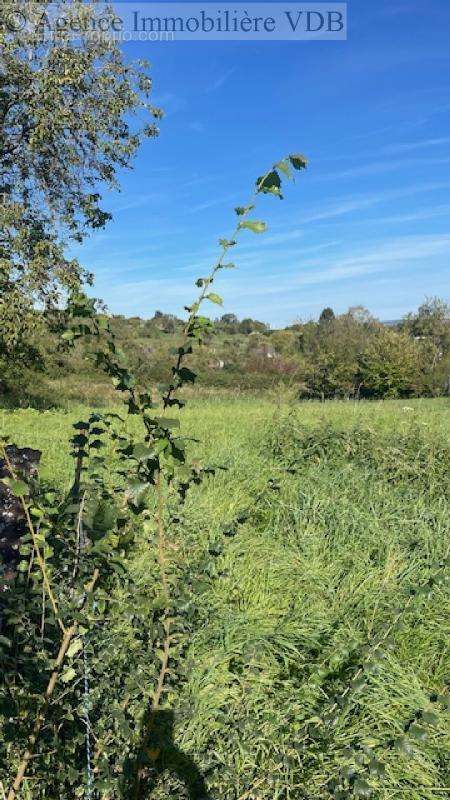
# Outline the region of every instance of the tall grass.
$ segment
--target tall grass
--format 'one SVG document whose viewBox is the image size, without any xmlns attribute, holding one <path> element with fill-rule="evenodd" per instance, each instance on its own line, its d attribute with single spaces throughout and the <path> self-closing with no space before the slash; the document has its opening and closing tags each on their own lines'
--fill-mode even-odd
<svg viewBox="0 0 450 800">
<path fill-rule="evenodd" d="M 184 539 L 182 558 L 193 565 L 207 548 L 217 555 L 200 595 L 195 631 L 189 644 L 185 677 L 176 709 L 176 744 L 195 759 L 206 778 L 211 797 L 226 800 L 320 799 L 330 797 L 329 782 L 346 763 L 361 771 L 361 764 L 352 764 L 360 747 L 374 748 L 387 773 L 384 778 L 370 776 L 373 797 L 424 800 L 444 796 L 449 785 L 450 737 L 445 703 L 434 703 L 434 694 L 448 697 L 450 600 L 447 583 L 436 583 L 427 595 L 413 594 L 434 575 L 450 551 L 448 523 L 449 407 L 445 401 L 393 402 L 370 404 L 330 403 L 295 406 L 262 399 L 239 397 L 193 401 L 185 412 L 186 426 L 202 438 L 199 455 L 228 467 L 189 495 L 182 520 Z M 71 465 L 66 444 L 79 410 L 68 412 L 0 412 L 0 426 L 19 443 L 43 449 L 43 477 L 64 486 L 71 481 Z M 364 647 L 376 634 L 387 631 L 400 610 L 400 621 L 387 638 L 382 659 L 361 690 L 339 712 L 333 725 L 323 725 L 324 713 L 348 685 L 361 660 Z M 413 741 L 411 752 L 401 752 L 392 744 L 415 713 L 432 709 L 438 717 L 421 741 Z M 169 795 L 185 797 L 185 788 L 168 772 L 161 777 L 153 796 L 159 800 Z M 145 560 L 138 559 L 135 568 L 145 582 Z"/>
</svg>

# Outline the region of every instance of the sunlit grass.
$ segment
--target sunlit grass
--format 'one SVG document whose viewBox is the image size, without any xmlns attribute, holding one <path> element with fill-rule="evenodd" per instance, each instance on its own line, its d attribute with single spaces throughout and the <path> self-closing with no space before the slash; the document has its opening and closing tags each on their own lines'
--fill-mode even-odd
<svg viewBox="0 0 450 800">
<path fill-rule="evenodd" d="M 384 744 L 402 733 L 404 724 L 417 709 L 428 709 L 430 692 L 448 693 L 450 604 L 447 585 L 438 585 L 427 599 L 410 604 L 392 638 L 392 647 L 353 708 L 342 713 L 319 753 L 307 746 L 308 721 L 321 715 L 328 685 L 312 679 L 320 666 L 340 659 L 351 641 L 362 646 L 375 633 L 386 628 L 412 588 L 424 584 L 450 549 L 448 522 L 448 489 L 450 405 L 446 400 L 393 401 L 374 403 L 290 403 L 274 396 L 252 397 L 237 395 L 193 399 L 182 414 L 184 432 L 202 441 L 191 446 L 203 461 L 226 467 L 187 497 L 184 527 L 199 551 L 217 540 L 222 544 L 208 588 L 199 598 L 201 622 L 189 643 L 187 679 L 181 687 L 175 710 L 182 710 L 177 731 L 180 746 L 192 755 L 206 775 L 212 798 L 262 800 L 330 797 L 324 786 L 344 762 L 344 747 L 359 743 L 378 747 L 387 773 L 385 781 L 372 780 L 376 798 L 406 797 L 410 800 L 424 800 L 442 796 L 449 779 L 450 745 L 448 718 L 440 707 L 439 722 L 407 757 Z M 0 430 L 19 445 L 39 448 L 43 451 L 41 477 L 68 488 L 74 470 L 68 447 L 72 423 L 88 414 L 85 407 L 74 407 L 67 411 L 0 411 Z M 241 514 L 247 517 L 224 539 L 223 529 Z M 160 800 L 167 795 L 167 786 L 160 785 L 154 796 Z"/>
</svg>

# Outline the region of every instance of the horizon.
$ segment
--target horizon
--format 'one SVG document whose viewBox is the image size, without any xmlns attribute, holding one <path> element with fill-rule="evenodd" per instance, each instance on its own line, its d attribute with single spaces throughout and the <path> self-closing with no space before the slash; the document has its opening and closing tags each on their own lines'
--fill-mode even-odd
<svg viewBox="0 0 450 800">
<path fill-rule="evenodd" d="M 383 1 L 369 8 L 348 3 L 349 37 L 347 41 L 315 42 L 134 42 L 123 46 L 128 58 L 148 57 L 152 64 L 153 102 L 166 110 L 159 139 L 146 141 L 138 153 L 133 171 L 120 173 L 121 193 L 106 192 L 103 205 L 115 217 L 104 229 L 70 250 L 95 276 L 94 294 L 101 296 L 113 314 L 144 317 L 160 306 L 179 316 L 194 281 L 214 259 L 219 237 L 227 235 L 234 222 L 234 206 L 245 202 L 257 175 L 288 152 L 303 152 L 309 160 L 308 170 L 297 177 L 297 187 L 285 186 L 285 201 L 263 197 L 254 214 L 268 223 L 268 233 L 258 236 L 245 232 L 234 254 L 237 268 L 217 282 L 224 299 L 223 312 L 267 320 L 272 327 L 285 327 L 299 317 L 317 316 L 325 304 L 341 314 L 347 307 L 362 304 L 383 320 L 399 319 L 429 296 L 438 295 L 448 301 L 448 255 L 450 243 L 450 135 L 449 53 L 445 21 L 450 22 L 450 8 L 439 0 L 427 4 Z"/>
<path fill-rule="evenodd" d="M 361 304 L 357 304 L 350 306 L 342 312 L 335 313 L 333 308 L 325 304 L 321 309 L 318 315 L 305 318 L 298 318 L 284 326 L 275 327 L 265 320 L 250 316 L 246 317 L 242 317 L 235 315 L 239 323 L 248 318 L 255 322 L 266 324 L 268 330 L 281 330 L 296 325 L 304 325 L 310 323 L 318 323 L 321 311 L 327 308 L 331 308 L 336 318 L 343 316 L 354 309 L 361 309 L 368 312 L 374 321 L 386 325 L 395 325 L 401 323 L 405 317 L 410 313 L 416 313 L 419 307 L 408 310 L 403 317 L 395 319 L 381 319 L 371 313 L 370 309 Z M 155 309 L 149 316 L 133 315 L 126 315 L 112 312 L 106 307 L 105 312 L 107 317 L 122 317 L 128 320 L 138 319 L 144 322 L 153 320 L 157 314 L 162 314 L 163 316 L 172 317 L 181 322 L 185 321 L 186 313 L 178 315 L 160 308 Z M 216 324 L 221 321 L 222 315 L 216 316 L 212 315 L 212 321 Z M 436 298 L 428 295 L 423 301 L 431 300 Z M 231 310 L 223 315 L 234 314 Z"/>
</svg>

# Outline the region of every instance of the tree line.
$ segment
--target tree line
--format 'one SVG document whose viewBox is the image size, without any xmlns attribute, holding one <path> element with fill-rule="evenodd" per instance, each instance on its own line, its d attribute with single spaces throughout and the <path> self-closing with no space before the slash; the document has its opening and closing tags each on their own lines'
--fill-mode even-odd
<svg viewBox="0 0 450 800">
<path fill-rule="evenodd" d="M 236 315 L 228 313 L 219 317 L 205 335 L 203 344 L 193 357 L 193 364 L 204 385 L 211 387 L 250 390 L 269 389 L 280 383 L 293 390 L 299 399 L 364 399 L 422 397 L 435 397 L 449 394 L 450 385 L 450 308 L 442 299 L 428 298 L 415 312 L 408 313 L 402 320 L 389 323 L 379 321 L 364 307 L 353 307 L 341 315 L 326 307 L 317 320 L 298 321 L 283 329 L 274 330 L 263 322 L 250 318 L 239 320 Z M 70 349 L 61 348 L 57 328 L 53 332 L 38 319 L 29 340 L 28 361 L 4 360 L 0 388 L 0 399 L 10 403 L 47 405 L 80 398 L 102 404 L 108 403 L 107 386 L 96 367 L 93 352 L 88 344 L 80 342 Z M 170 381 L 170 356 L 182 337 L 185 321 L 172 314 L 156 311 L 151 319 L 103 314 L 142 385 L 160 385 Z"/>
</svg>

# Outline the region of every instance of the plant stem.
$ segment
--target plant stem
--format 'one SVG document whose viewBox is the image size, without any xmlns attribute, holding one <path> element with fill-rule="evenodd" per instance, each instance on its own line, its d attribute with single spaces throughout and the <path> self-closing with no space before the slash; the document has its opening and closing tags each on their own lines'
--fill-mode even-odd
<svg viewBox="0 0 450 800">
<path fill-rule="evenodd" d="M 19 497 L 24 513 L 28 529 L 32 539 L 34 548 L 41 572 L 44 585 L 53 608 L 54 613 L 61 631 L 65 633 L 66 629 L 59 613 L 58 605 L 51 586 L 46 567 L 45 562 L 40 550 L 27 504 L 23 495 L 20 495 Z M 6 447 L 3 445 L 3 453 L 8 470 L 15 481 L 17 477 L 8 455 Z"/>
<path fill-rule="evenodd" d="M 208 277 L 204 279 L 203 286 L 198 298 L 193 304 L 187 321 L 184 330 L 184 335 L 186 336 L 203 300 L 206 298 L 206 294 L 210 286 L 213 282 L 216 274 L 223 266 L 223 261 L 229 249 L 229 244 L 224 244 L 218 260 L 214 264 Z M 264 182 L 275 167 L 271 167 L 256 183 L 256 187 L 250 197 L 246 207 L 250 210 L 253 206 L 253 202 L 257 197 Z M 165 411 L 169 405 L 176 387 L 171 384 L 163 398 L 163 407 Z M 229 240 L 235 241 L 237 238 L 241 229 L 241 221 L 239 218 Z M 183 349 L 179 352 L 176 363 L 175 371 L 179 370 L 186 354 Z M 245 217 L 248 211 L 240 216 Z"/>
<path fill-rule="evenodd" d="M 43 723 L 45 719 L 47 710 L 57 683 L 61 667 L 64 662 L 66 654 L 72 640 L 78 629 L 78 623 L 74 622 L 69 628 L 65 630 L 49 681 L 44 696 L 43 706 L 37 716 L 35 722 L 33 729 L 28 741 L 28 746 L 22 758 L 13 784 L 7 796 L 7 800 L 15 800 L 15 799 L 25 777 L 27 767 L 33 756 L 36 743 L 40 734 Z M 95 570 L 92 578 L 86 589 L 87 594 L 92 591 L 97 581 L 99 574 L 98 570 Z"/>
</svg>

